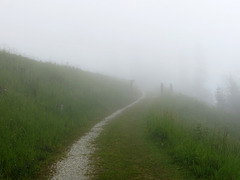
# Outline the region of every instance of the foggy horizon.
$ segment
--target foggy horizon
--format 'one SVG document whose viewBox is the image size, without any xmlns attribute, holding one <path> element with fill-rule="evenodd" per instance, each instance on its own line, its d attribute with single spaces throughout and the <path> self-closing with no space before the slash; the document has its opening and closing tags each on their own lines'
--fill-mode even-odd
<svg viewBox="0 0 240 180">
<path fill-rule="evenodd" d="M 183 92 L 188 92 L 203 88 L 210 93 L 213 99 L 213 94 L 217 87 L 222 85 L 227 77 L 232 76 L 239 81 L 240 54 L 239 50 L 240 40 L 240 30 L 239 13 L 240 2 L 234 1 L 207 1 L 195 2 L 188 0 L 181 1 L 173 0 L 160 2 L 155 0 L 129 1 L 78 1 L 55 0 L 49 1 L 35 1 L 25 0 L 13 1 L 1 0 L 0 13 L 0 49 L 13 49 L 21 54 L 41 60 L 61 64 L 68 64 L 88 71 L 100 73 L 120 78 L 136 80 L 141 87 L 159 87 L 162 82 L 168 86 L 172 82 L 174 89 Z"/>
<path fill-rule="evenodd" d="M 0 158 L 0 179 L 47 179 L 51 180 L 92 179 L 106 180 L 110 179 L 170 179 L 174 180 L 185 179 L 240 179 L 240 16 L 240 1 L 232 0 L 203 0 L 199 1 L 185 0 L 0 0 Z"/>
</svg>

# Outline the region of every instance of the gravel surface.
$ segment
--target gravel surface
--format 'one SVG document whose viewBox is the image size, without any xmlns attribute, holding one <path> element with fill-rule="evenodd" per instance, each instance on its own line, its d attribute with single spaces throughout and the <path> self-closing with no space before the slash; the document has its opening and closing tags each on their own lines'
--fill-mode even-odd
<svg viewBox="0 0 240 180">
<path fill-rule="evenodd" d="M 112 119 L 130 107 L 134 105 L 140 101 L 144 97 L 142 96 L 141 98 L 129 105 L 119 110 L 107 117 L 103 120 L 95 125 L 90 131 L 80 138 L 77 142 L 73 144 L 66 156 L 66 157 L 55 164 L 53 168 L 54 172 L 50 179 L 55 180 L 82 180 L 91 179 L 91 176 L 93 176 L 93 166 L 90 158 L 93 153 L 95 150 L 94 142 L 95 140 L 99 135 L 103 129 L 104 126 Z"/>
</svg>

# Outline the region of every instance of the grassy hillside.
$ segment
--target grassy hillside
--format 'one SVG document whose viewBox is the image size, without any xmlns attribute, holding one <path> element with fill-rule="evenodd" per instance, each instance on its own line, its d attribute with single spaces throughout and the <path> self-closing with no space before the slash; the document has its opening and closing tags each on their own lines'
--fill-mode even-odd
<svg viewBox="0 0 240 180">
<path fill-rule="evenodd" d="M 240 135 L 239 130 L 240 124 L 239 117 L 223 112 L 203 104 L 193 99 L 181 96 L 173 96 L 171 97 L 163 97 L 157 100 L 152 106 L 149 114 L 146 119 L 149 133 L 154 141 L 158 143 L 159 148 L 164 148 L 172 157 L 176 163 L 190 170 L 197 178 L 206 179 L 227 179 L 225 180 L 234 179 L 240 179 L 240 175 L 239 171 L 240 165 L 240 146 L 239 139 Z"/>
<path fill-rule="evenodd" d="M 137 105 L 126 112 L 122 115 L 110 122 L 98 139 L 97 144 L 98 149 L 95 153 L 96 161 L 95 165 L 96 169 L 95 179 L 115 179 L 113 180 L 132 179 L 147 180 L 151 179 L 172 180 L 187 180 L 194 179 L 190 173 L 180 166 L 173 164 L 173 161 L 170 156 L 166 155 L 166 152 L 155 143 L 149 133 L 147 123 L 147 118 L 153 102 L 145 99 Z"/>
<path fill-rule="evenodd" d="M 102 75 L 85 72 L 79 69 L 34 61 L 30 59 L 20 56 L 11 54 L 0 50 L 0 148 L 0 179 L 24 179 L 36 177 L 41 173 L 42 168 L 52 161 L 53 157 L 64 149 L 64 147 L 88 130 L 91 126 L 109 113 L 133 100 L 133 92 L 128 82 L 117 80 Z"/>
<path fill-rule="evenodd" d="M 223 112 L 190 98 L 183 96 L 173 95 L 147 100 L 123 116 L 110 123 L 100 138 L 98 144 L 99 149 L 96 155 L 99 159 L 96 164 L 97 170 L 97 179 L 121 179 L 122 176 L 128 179 L 191 179 L 194 177 L 197 179 L 213 179 L 217 180 L 222 179 L 240 179 L 240 145 L 239 140 L 240 118 L 234 115 Z"/>
</svg>

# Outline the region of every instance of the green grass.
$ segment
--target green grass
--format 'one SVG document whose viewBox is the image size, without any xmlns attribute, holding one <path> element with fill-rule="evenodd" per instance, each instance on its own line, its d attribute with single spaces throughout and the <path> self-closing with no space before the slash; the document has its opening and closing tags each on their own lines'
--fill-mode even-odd
<svg viewBox="0 0 240 180">
<path fill-rule="evenodd" d="M 86 72 L 79 69 L 47 63 L 38 62 L 21 56 L 10 54 L 0 50 L 0 145 L 0 179 L 28 179 L 35 178 L 43 173 L 43 170 L 56 159 L 57 154 L 61 153 L 70 143 L 85 132 L 98 121 L 111 112 L 129 103 L 134 99 L 132 90 L 128 82 L 118 80 L 105 76 Z"/>
<path fill-rule="evenodd" d="M 151 138 L 148 131 L 146 118 L 148 113 L 151 102 L 145 101 L 132 108 L 119 117 L 110 122 L 98 139 L 97 144 L 98 149 L 94 156 L 96 159 L 96 172 L 95 179 L 142 179 L 160 179 L 164 180 L 177 179 L 193 179 L 190 173 L 183 168 L 179 166 L 174 165 L 171 157 L 166 154 Z"/>
<path fill-rule="evenodd" d="M 240 175 L 239 171 L 240 167 L 240 146 L 238 138 L 240 136 L 236 132 L 236 127 L 233 127 L 233 124 L 239 126 L 240 122 L 236 122 L 235 117 L 198 102 L 195 100 L 181 96 L 175 96 L 171 97 L 164 97 L 159 99 L 153 104 L 146 120 L 148 124 L 148 129 L 149 133 L 152 137 L 152 140 L 159 144 L 159 148 L 164 148 L 177 164 L 189 169 L 197 178 L 206 179 L 224 179 L 228 180 L 233 179 L 240 179 Z"/>
<path fill-rule="evenodd" d="M 96 157 L 96 179 L 191 179 L 234 180 L 240 179 L 240 162 L 239 123 L 239 118 L 235 115 L 220 111 L 215 108 L 188 97 L 177 95 L 173 95 L 150 100 L 146 100 L 140 104 L 114 120 L 107 126 L 103 133 L 99 138 L 97 143 L 98 149 L 94 157 Z"/>
</svg>

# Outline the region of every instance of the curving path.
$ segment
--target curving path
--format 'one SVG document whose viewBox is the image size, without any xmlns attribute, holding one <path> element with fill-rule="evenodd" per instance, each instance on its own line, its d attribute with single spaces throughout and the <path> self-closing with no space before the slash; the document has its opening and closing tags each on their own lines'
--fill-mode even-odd
<svg viewBox="0 0 240 180">
<path fill-rule="evenodd" d="M 53 168 L 54 169 L 56 170 L 53 174 L 49 179 L 56 180 L 81 180 L 90 179 L 92 174 L 93 169 L 93 165 L 91 164 L 91 160 L 90 158 L 93 153 L 95 150 L 94 142 L 95 140 L 99 135 L 102 131 L 104 126 L 112 119 L 127 109 L 136 104 L 145 97 L 142 95 L 143 96 L 134 102 L 123 108 L 118 110 L 100 122 L 95 125 L 90 131 L 83 136 L 75 143 L 74 143 L 64 159 L 56 163 Z"/>
</svg>

